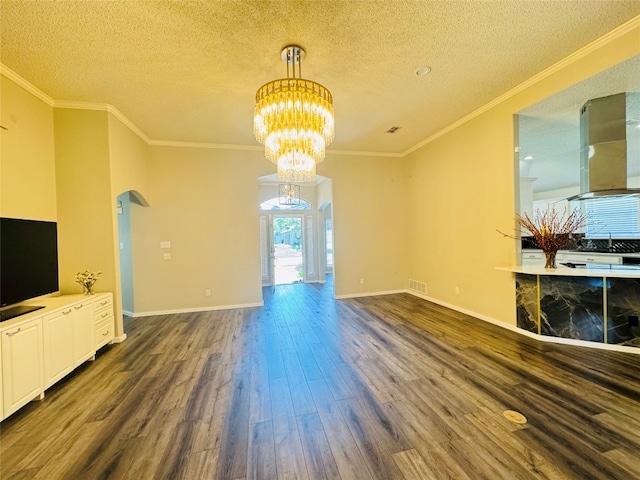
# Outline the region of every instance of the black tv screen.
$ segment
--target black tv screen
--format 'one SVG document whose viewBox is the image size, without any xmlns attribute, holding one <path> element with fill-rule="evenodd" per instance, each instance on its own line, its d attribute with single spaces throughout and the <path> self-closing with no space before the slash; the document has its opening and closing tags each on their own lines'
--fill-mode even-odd
<svg viewBox="0 0 640 480">
<path fill-rule="evenodd" d="M 28 220 L 8 218 L 0 218 L 0 307 L 21 302 L 25 300 L 58 291 L 59 287 L 58 276 L 57 226 L 55 222 Z"/>
</svg>

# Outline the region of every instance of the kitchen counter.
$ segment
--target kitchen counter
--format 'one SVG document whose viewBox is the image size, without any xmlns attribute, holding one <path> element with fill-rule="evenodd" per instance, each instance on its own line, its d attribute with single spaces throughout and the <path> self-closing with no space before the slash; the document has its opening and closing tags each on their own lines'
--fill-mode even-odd
<svg viewBox="0 0 640 480">
<path fill-rule="evenodd" d="M 496 270 L 508 271 L 521 274 L 535 275 L 554 276 L 587 277 L 628 278 L 633 278 L 640 279 L 640 266 L 610 265 L 589 264 L 585 267 L 570 268 L 559 264 L 556 269 L 547 269 L 542 266 L 535 265 L 521 266 L 513 266 L 497 267 Z"/>
<path fill-rule="evenodd" d="M 640 347 L 640 268 L 636 266 L 590 264 L 586 267 L 574 268 L 559 266 L 555 269 L 547 269 L 538 265 L 497 267 L 497 270 L 515 273 L 517 327 L 538 335 L 627 347 Z"/>
</svg>

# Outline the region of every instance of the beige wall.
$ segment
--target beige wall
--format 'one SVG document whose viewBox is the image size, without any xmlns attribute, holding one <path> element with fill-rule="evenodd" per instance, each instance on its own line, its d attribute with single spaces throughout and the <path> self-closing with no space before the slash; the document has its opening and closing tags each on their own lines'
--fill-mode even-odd
<svg viewBox="0 0 640 480">
<path fill-rule="evenodd" d="M 126 191 L 135 191 L 145 199 L 148 204 L 152 202 L 149 186 L 148 159 L 150 146 L 112 114 L 108 114 L 108 130 L 111 166 L 112 190 L 114 198 Z"/>
<path fill-rule="evenodd" d="M 262 302 L 260 270 L 258 208 L 258 177 L 270 173 L 273 165 L 263 159 L 261 152 L 168 147 L 150 147 L 149 179 L 153 195 L 152 207 L 144 209 L 132 203 L 131 226 L 133 247 L 134 299 L 136 313 L 222 306 L 253 304 Z M 171 241 L 171 249 L 160 249 L 160 241 Z M 171 253 L 171 260 L 163 260 L 163 253 Z M 211 289 L 211 297 L 205 297 L 205 289 Z"/>
<path fill-rule="evenodd" d="M 335 296 L 345 296 L 365 293 L 390 291 L 407 288 L 406 216 L 404 188 L 404 171 L 402 159 L 394 158 L 330 155 L 318 168 L 319 174 L 332 179 L 333 195 L 334 259 Z M 360 278 L 364 278 L 364 284 L 360 284 Z"/>
<path fill-rule="evenodd" d="M 63 294 L 80 293 L 82 289 L 75 281 L 75 273 L 84 270 L 101 271 L 102 275 L 96 284 L 96 291 L 114 291 L 116 315 L 116 336 L 122 333 L 119 292 L 116 287 L 117 279 L 114 237 L 115 202 L 111 193 L 110 166 L 107 112 L 99 111 L 64 109 L 54 109 L 55 129 L 56 175 L 57 180 L 60 289 Z"/>
<path fill-rule="evenodd" d="M 263 152 L 148 146 L 108 112 L 54 109 L 3 77 L 2 124 L 10 128 L 2 133 L 1 214 L 59 221 L 61 290 L 65 293 L 80 291 L 73 278 L 76 271 L 87 269 L 104 271 L 97 288 L 116 292 L 116 313 L 120 311 L 115 199 L 122 191 L 135 190 L 151 203 L 151 208 L 131 203 L 131 225 L 135 311 L 147 312 L 261 303 L 257 177 L 275 172 L 272 164 L 263 159 Z M 531 86 L 504 102 L 437 139 L 403 159 L 329 154 L 317 173 L 332 180 L 335 257 L 335 294 L 341 296 L 406 289 L 408 278 L 428 283 L 428 297 L 511 325 L 515 322 L 513 280 L 509 274 L 495 271 L 495 266 L 515 263 L 515 242 L 501 237 L 495 229 L 509 230 L 514 221 L 513 113 L 564 88 L 640 52 L 638 28 Z M 173 242 L 168 252 L 158 246 L 164 239 Z M 165 251 L 173 256 L 169 262 L 161 259 Z"/>
<path fill-rule="evenodd" d="M 513 113 L 640 52 L 640 28 L 580 59 L 418 150 L 406 158 L 408 228 L 409 278 L 427 283 L 427 295 L 443 303 L 509 324 L 515 324 L 515 299 L 513 274 L 495 271 L 495 266 L 515 264 L 515 241 L 500 236 L 495 229 L 510 231 L 514 225 L 514 206 Z M 457 286 L 460 294 L 454 293 Z"/>
<path fill-rule="evenodd" d="M 254 304 L 262 301 L 259 243 L 258 205 L 260 197 L 257 177 L 274 172 L 274 166 L 264 159 L 262 152 L 166 147 L 152 147 L 149 167 L 153 204 L 147 209 L 131 204 L 135 309 L 138 314 L 194 308 Z M 403 242 L 405 225 L 403 207 L 402 162 L 398 159 L 333 156 L 322 164 L 324 171 L 319 173 L 333 178 L 333 187 L 336 246 L 336 270 L 341 271 L 335 278 L 336 295 L 350 295 L 365 292 L 403 289 L 406 282 L 406 253 Z M 171 250 L 160 249 L 160 241 L 171 241 Z M 312 190 L 303 189 L 303 196 L 315 196 Z M 379 192 L 387 192 L 394 201 L 388 201 Z M 162 260 L 164 252 L 171 253 L 171 260 Z M 205 297 L 205 289 L 211 289 L 211 297 Z M 263 197 L 271 195 L 262 187 Z M 359 284 L 359 278 L 365 278 L 365 285 Z"/>
<path fill-rule="evenodd" d="M 4 76 L 0 75 L 0 91 L 2 100 L 0 104 L 0 124 L 8 129 L 0 131 L 0 216 L 7 217 L 51 221 L 55 221 L 57 217 L 54 143 L 53 126 L 53 108 Z"/>
</svg>

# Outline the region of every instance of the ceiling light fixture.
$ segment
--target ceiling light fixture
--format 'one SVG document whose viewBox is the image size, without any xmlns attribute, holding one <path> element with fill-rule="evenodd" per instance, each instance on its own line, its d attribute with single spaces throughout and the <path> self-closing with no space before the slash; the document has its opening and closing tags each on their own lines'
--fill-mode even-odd
<svg viewBox="0 0 640 480">
<path fill-rule="evenodd" d="M 279 184 L 279 204 L 284 205 L 291 206 L 300 204 L 300 186 L 292 184 Z"/>
<path fill-rule="evenodd" d="M 316 164 L 322 162 L 325 156 L 325 147 L 334 140 L 334 117 L 332 95 L 326 88 L 315 82 L 301 78 L 301 64 L 306 52 L 299 46 L 291 45 L 284 48 L 281 53 L 281 58 L 287 65 L 287 78 L 271 81 L 261 87 L 257 92 L 254 119 L 254 134 L 256 139 L 265 146 L 265 157 L 277 165 L 278 177 L 288 183 L 296 183 L 313 181 L 316 173 Z"/>
</svg>

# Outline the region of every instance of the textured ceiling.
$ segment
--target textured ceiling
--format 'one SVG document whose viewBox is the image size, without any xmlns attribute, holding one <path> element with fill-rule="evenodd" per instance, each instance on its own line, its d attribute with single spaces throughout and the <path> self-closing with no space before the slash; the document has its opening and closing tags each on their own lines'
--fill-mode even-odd
<svg viewBox="0 0 640 480">
<path fill-rule="evenodd" d="M 1 1 L 1 63 L 56 100 L 112 104 L 152 140 L 258 146 L 251 132 L 255 91 L 267 81 L 286 76 L 286 68 L 280 57 L 281 48 L 294 42 L 308 52 L 301 73 L 327 87 L 335 98 L 336 138 L 329 150 L 401 153 L 640 13 L 640 1 L 609 0 L 503 1 L 178 1 Z M 414 76 L 416 67 L 430 65 L 433 71 L 425 77 Z M 392 126 L 403 127 L 394 134 L 384 133 Z"/>
<path fill-rule="evenodd" d="M 536 178 L 533 184 L 534 192 L 538 193 L 578 186 L 580 182 L 580 109 L 590 99 L 608 96 L 624 92 L 640 92 L 640 55 L 638 55 L 532 105 L 519 113 L 519 133 L 520 159 L 531 155 L 533 160 L 521 161 L 521 176 Z M 626 106 L 627 137 L 627 167 L 628 177 L 640 176 L 640 93 L 630 96 Z"/>
</svg>

